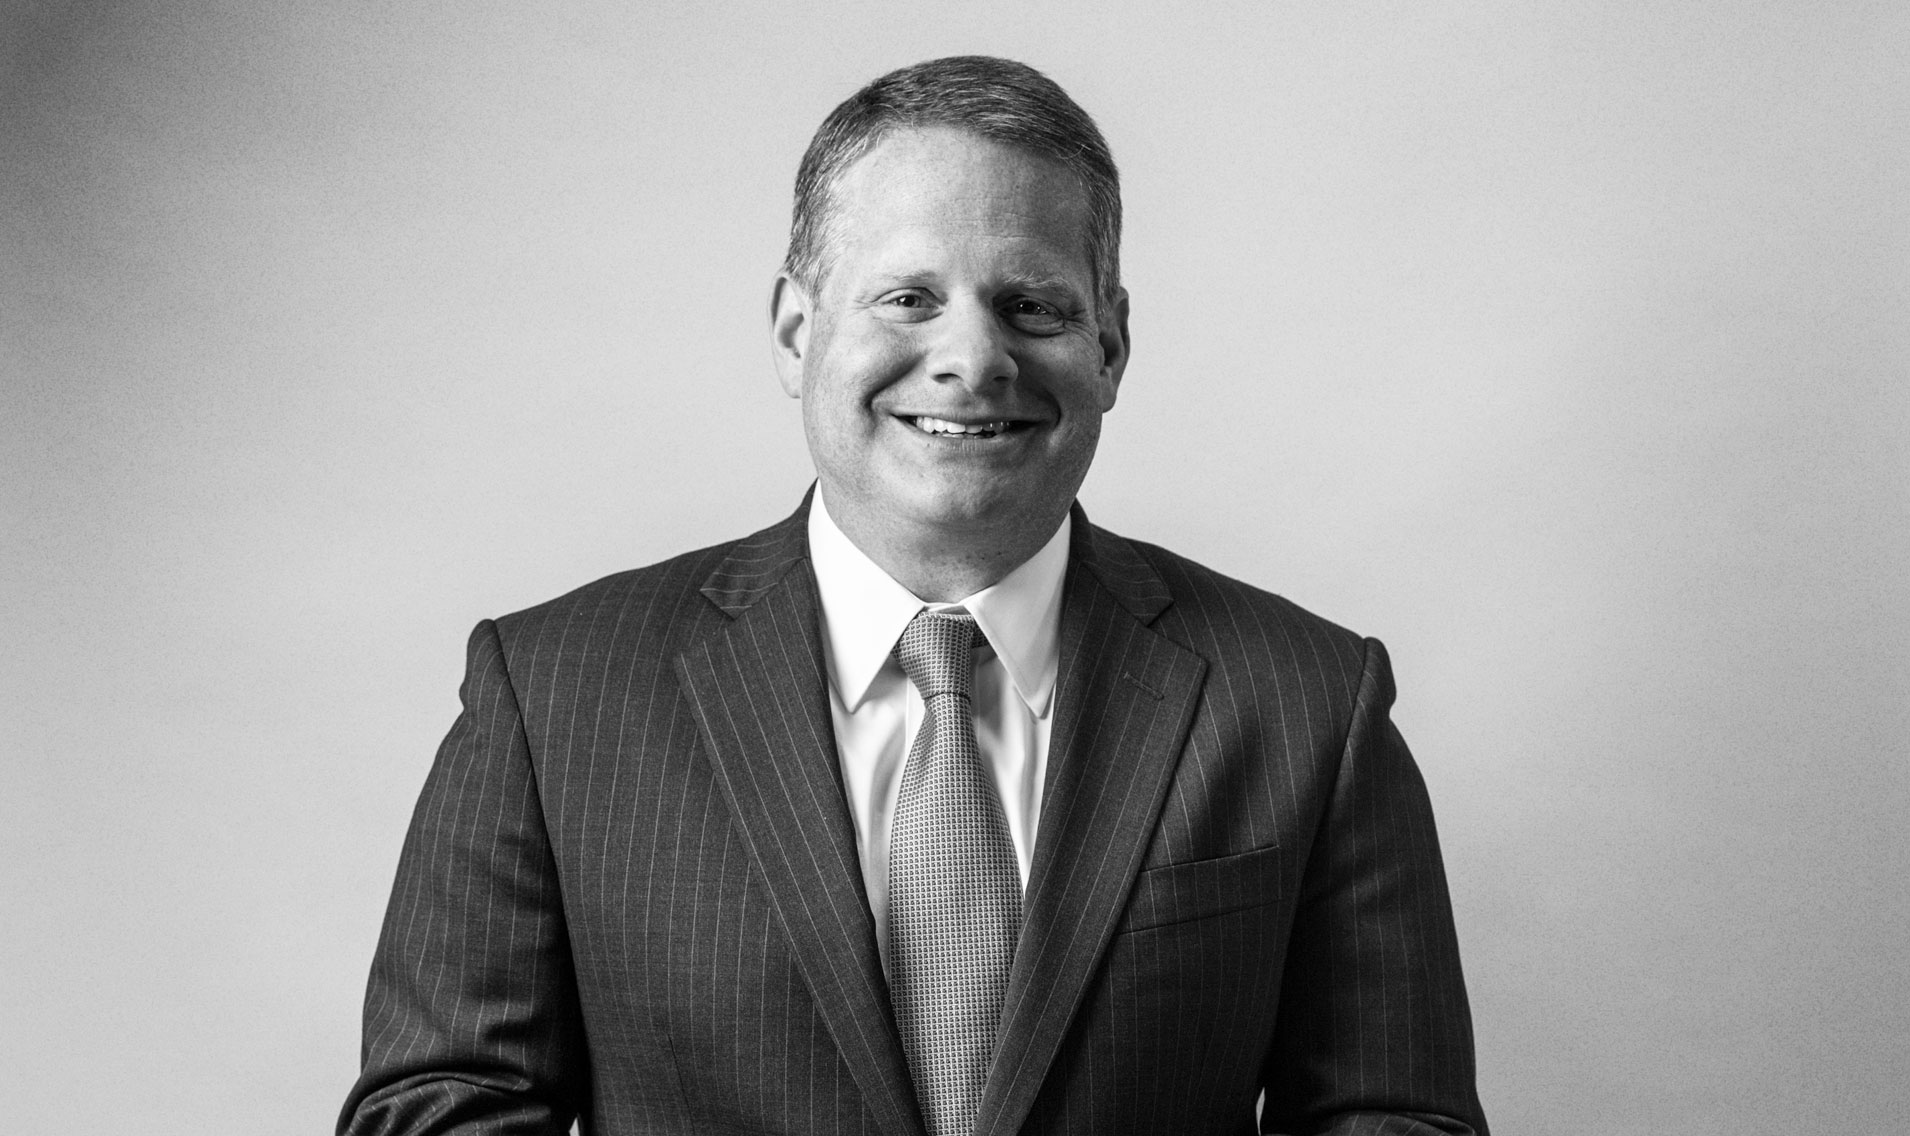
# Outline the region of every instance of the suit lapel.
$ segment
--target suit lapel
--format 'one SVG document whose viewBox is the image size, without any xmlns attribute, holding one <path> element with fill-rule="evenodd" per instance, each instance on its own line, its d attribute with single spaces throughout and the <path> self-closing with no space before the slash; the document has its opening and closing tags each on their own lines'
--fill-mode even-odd
<svg viewBox="0 0 1910 1136">
<path fill-rule="evenodd" d="M 1148 626 L 1173 601 L 1160 577 L 1125 540 L 1090 526 L 1077 506 L 1060 632 L 1060 671 L 1044 798 L 1020 941 L 1011 973 L 996 1054 L 975 1127 L 977 1135 L 1008 1136 L 1022 1125 L 1111 938 L 1153 834 L 1199 695 L 1207 664 Z"/>
<path fill-rule="evenodd" d="M 828 703 L 813 572 L 807 559 L 806 503 L 793 517 L 739 544 L 702 590 L 732 621 L 678 655 L 677 670 L 708 748 L 716 778 L 754 860 L 768 883 L 768 891 L 820 1013 L 864 1095 L 887 1133 L 919 1136 L 922 1132 L 909 1075 L 889 1006 L 836 753 Z"/>
</svg>

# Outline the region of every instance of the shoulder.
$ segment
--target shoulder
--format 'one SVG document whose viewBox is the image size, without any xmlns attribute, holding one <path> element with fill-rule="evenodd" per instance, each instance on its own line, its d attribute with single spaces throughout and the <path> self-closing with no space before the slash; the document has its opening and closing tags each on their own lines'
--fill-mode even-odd
<svg viewBox="0 0 1910 1136">
<path fill-rule="evenodd" d="M 497 618 L 495 622 L 506 652 L 516 656 L 527 650 L 572 652 L 614 642 L 677 640 L 704 620 L 724 618 L 700 590 L 740 544 L 738 540 L 698 549 L 646 566 L 610 574 L 544 602 Z"/>
<path fill-rule="evenodd" d="M 507 650 L 521 650 L 526 643 L 565 652 L 615 641 L 624 653 L 636 645 L 649 654 L 679 644 L 703 626 L 720 624 L 807 559 L 806 520 L 808 497 L 794 514 L 746 537 L 698 549 L 640 568 L 609 575 L 546 602 L 500 618 L 495 622 Z"/>
<path fill-rule="evenodd" d="M 1133 592 L 1150 586 L 1163 592 L 1167 600 L 1151 625 L 1164 636 L 1206 658 L 1210 665 L 1225 670 L 1255 671 L 1269 668 L 1290 673 L 1295 670 L 1319 674 L 1336 686 L 1356 684 L 1374 645 L 1358 633 L 1306 609 L 1282 595 L 1228 575 L 1158 545 L 1091 528 L 1096 550 L 1094 571 L 1111 590 Z"/>
</svg>

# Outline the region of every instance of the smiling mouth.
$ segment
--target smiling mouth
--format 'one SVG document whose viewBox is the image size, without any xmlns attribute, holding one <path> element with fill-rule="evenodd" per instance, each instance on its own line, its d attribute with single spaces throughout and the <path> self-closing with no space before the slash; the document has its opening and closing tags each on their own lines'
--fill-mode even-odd
<svg viewBox="0 0 1910 1136">
<path fill-rule="evenodd" d="M 966 424 L 924 415 L 902 417 L 905 421 L 921 432 L 936 436 L 972 439 L 990 439 L 1001 435 L 1023 431 L 1030 427 L 1031 423 L 1008 420 Z"/>
</svg>

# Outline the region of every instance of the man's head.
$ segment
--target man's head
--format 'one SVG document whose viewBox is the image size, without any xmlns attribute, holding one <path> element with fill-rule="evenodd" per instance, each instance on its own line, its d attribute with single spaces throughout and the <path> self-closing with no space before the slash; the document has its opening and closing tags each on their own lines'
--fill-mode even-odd
<svg viewBox="0 0 1910 1136">
<path fill-rule="evenodd" d="M 803 400 L 806 434 L 832 515 L 855 542 L 917 593 L 991 584 L 1040 547 L 1061 521 L 1093 458 L 1102 414 L 1111 408 L 1128 353 L 1127 300 L 1115 276 L 1119 207 L 1113 165 L 1093 124 L 1054 84 L 1022 65 L 990 58 L 933 61 L 877 80 L 830 115 L 803 162 L 788 264 L 777 282 L 772 315 L 776 358 L 784 389 Z"/>
</svg>

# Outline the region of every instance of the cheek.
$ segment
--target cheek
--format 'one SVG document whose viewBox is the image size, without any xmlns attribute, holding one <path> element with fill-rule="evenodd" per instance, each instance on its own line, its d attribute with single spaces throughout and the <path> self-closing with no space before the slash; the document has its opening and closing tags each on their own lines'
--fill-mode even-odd
<svg viewBox="0 0 1910 1136">
<path fill-rule="evenodd" d="M 858 340 L 857 368 L 871 388 L 881 388 L 907 377 L 922 361 L 923 351 L 920 339 L 911 328 L 880 324 Z"/>
<path fill-rule="evenodd" d="M 1097 448 L 1101 427 L 1100 413 L 1077 414 L 1074 428 L 1070 434 L 1069 448 L 1075 455 L 1074 461 L 1084 473 Z"/>
<path fill-rule="evenodd" d="M 852 337 L 838 337 L 830 343 L 828 353 L 817 360 L 821 365 L 810 372 L 810 382 L 802 398 L 806 424 L 826 438 L 848 439 L 869 434 L 878 423 L 873 407 L 882 394 L 910 375 L 917 355 L 908 340 L 889 331 L 878 334 L 865 333 Z"/>
<path fill-rule="evenodd" d="M 1102 357 L 1097 344 L 1070 343 L 1065 350 L 1058 350 L 1042 361 L 1044 372 L 1051 377 L 1049 384 L 1065 407 L 1079 413 L 1088 412 L 1097 415 L 1111 409 L 1115 401 L 1116 385 L 1102 369 Z"/>
<path fill-rule="evenodd" d="M 908 374 L 920 356 L 919 344 L 908 328 L 872 322 L 833 337 L 824 361 L 823 384 L 832 397 L 861 400 Z"/>
</svg>

